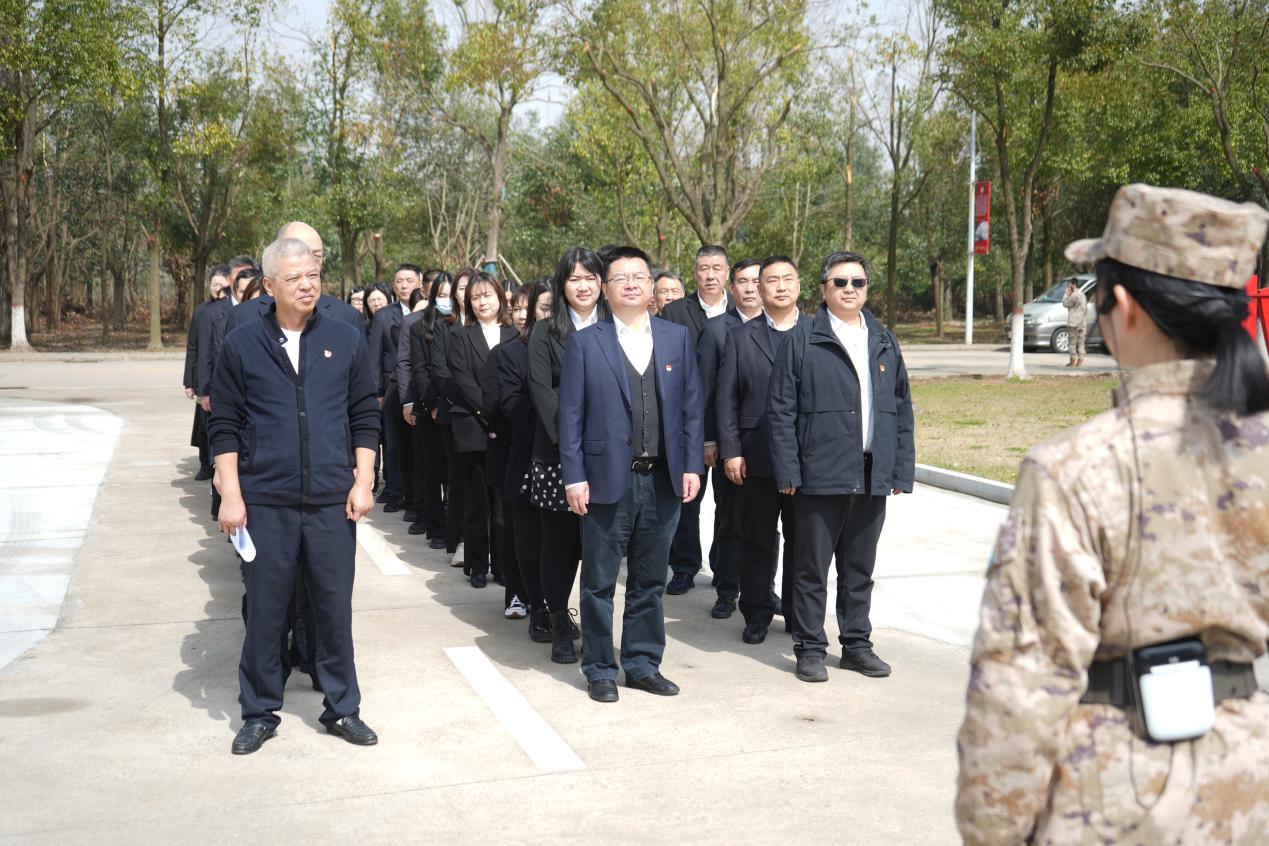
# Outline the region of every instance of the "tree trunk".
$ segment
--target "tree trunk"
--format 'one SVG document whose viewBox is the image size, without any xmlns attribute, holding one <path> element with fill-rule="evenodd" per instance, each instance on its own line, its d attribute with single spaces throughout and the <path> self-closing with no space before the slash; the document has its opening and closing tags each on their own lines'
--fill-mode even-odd
<svg viewBox="0 0 1269 846">
<path fill-rule="evenodd" d="M 372 236 L 372 255 L 374 263 L 376 281 L 387 279 L 387 262 L 384 254 L 383 241 L 381 232 L 375 232 Z"/>
<path fill-rule="evenodd" d="M 930 265 L 935 313 L 936 331 L 936 337 L 940 339 L 944 338 L 944 323 L 945 319 L 944 308 L 943 281 L 943 264 L 938 258 L 931 258 Z"/>
<path fill-rule="evenodd" d="M 161 285 L 160 244 L 157 232 L 148 239 L 149 265 L 149 283 L 150 327 L 148 351 L 161 351 L 163 347 L 161 335 Z"/>
<path fill-rule="evenodd" d="M 489 227 L 484 260 L 486 264 L 492 263 L 496 265 L 498 261 L 503 199 L 505 184 L 506 161 L 508 150 L 508 126 L 511 117 L 512 107 L 504 105 L 499 116 L 495 146 L 491 162 L 492 175 L 491 186 L 492 190 L 489 217 Z"/>
<path fill-rule="evenodd" d="M 125 327 L 126 315 L 126 289 L 127 283 L 126 272 L 121 268 L 112 273 L 114 280 L 114 309 L 113 322 L 115 331 L 123 331 Z"/>
<path fill-rule="evenodd" d="M 110 299 L 108 291 L 108 274 L 106 270 L 102 269 L 99 276 L 102 332 L 101 337 L 103 341 L 109 340 L 110 332 Z"/>
<path fill-rule="evenodd" d="M 349 287 L 360 287 L 360 265 L 357 254 L 356 235 L 352 230 L 350 222 L 343 222 L 338 225 L 338 230 L 341 252 L 341 257 L 344 267 L 344 277 L 341 283 L 341 297 L 345 297 Z"/>
<path fill-rule="evenodd" d="M 1004 324 L 1003 288 L 1003 284 L 1001 279 L 997 277 L 994 284 L 994 319 L 997 324 Z"/>
<path fill-rule="evenodd" d="M 657 218 L 657 241 L 654 260 L 659 268 L 665 268 L 668 255 L 667 233 L 669 222 L 669 203 L 664 191 L 659 194 Z"/>
<path fill-rule="evenodd" d="M 899 174 L 896 170 L 893 175 L 890 196 L 890 211 L 887 244 L 886 294 L 887 300 L 887 315 L 886 319 L 887 327 L 892 330 L 895 324 L 896 303 L 897 257 L 897 237 L 900 211 L 899 194 L 900 189 L 899 180 Z"/>
</svg>

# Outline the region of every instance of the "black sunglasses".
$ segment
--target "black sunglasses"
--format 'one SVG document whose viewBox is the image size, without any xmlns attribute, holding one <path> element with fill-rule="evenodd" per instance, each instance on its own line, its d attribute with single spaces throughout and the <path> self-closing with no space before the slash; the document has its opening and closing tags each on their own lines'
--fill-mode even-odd
<svg viewBox="0 0 1269 846">
<path fill-rule="evenodd" d="M 844 288 L 849 284 L 858 289 L 865 288 L 868 284 L 868 279 L 865 277 L 836 277 L 826 280 L 839 289 Z"/>
</svg>

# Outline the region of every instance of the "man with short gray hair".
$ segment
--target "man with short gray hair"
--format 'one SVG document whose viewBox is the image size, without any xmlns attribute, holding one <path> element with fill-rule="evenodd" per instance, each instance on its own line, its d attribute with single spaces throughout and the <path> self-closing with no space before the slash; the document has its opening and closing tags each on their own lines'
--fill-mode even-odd
<svg viewBox="0 0 1269 846">
<path fill-rule="evenodd" d="M 307 244 L 287 237 L 271 244 L 264 252 L 265 286 L 275 299 L 263 317 L 228 334 L 213 383 L 214 402 L 208 429 L 222 496 L 219 518 L 221 530 L 232 537 L 249 530 L 256 557 L 243 563 L 245 636 L 239 667 L 240 699 L 244 723 L 231 746 L 234 754 L 251 754 L 274 735 L 283 701 L 284 671 L 278 648 L 283 641 L 298 567 L 309 585 L 317 641 L 315 675 L 325 695 L 322 723 L 329 732 L 357 745 L 374 745 L 378 737 L 359 718 L 360 696 L 353 659 L 351 604 L 356 544 L 355 523 L 372 508 L 373 463 L 379 435 L 379 412 L 364 336 L 358 329 L 318 313 L 320 268 Z"/>
</svg>

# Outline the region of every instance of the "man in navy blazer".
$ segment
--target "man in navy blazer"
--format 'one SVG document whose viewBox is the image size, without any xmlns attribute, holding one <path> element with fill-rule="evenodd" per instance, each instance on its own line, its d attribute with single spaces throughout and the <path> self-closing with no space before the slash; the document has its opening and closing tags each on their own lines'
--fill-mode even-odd
<svg viewBox="0 0 1269 846">
<path fill-rule="evenodd" d="M 557 424 L 563 478 L 569 507 L 582 517 L 582 564 L 580 586 L 582 665 L 592 700 L 616 702 L 618 666 L 612 638 L 613 598 L 623 553 L 628 567 L 620 660 L 627 686 L 660 695 L 678 694 L 678 688 L 659 673 L 665 643 L 663 599 L 670 542 L 677 526 L 681 504 L 696 498 L 703 470 L 703 397 L 695 353 L 687 329 L 648 315 L 653 286 L 648 256 L 634 246 L 613 249 L 606 261 L 604 292 L 613 316 L 576 333 L 569 342 L 561 375 Z"/>
</svg>

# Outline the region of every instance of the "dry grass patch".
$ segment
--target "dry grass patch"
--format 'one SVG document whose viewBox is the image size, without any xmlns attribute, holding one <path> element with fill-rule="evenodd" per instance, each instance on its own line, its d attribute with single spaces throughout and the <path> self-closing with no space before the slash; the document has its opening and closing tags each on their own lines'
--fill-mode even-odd
<svg viewBox="0 0 1269 846">
<path fill-rule="evenodd" d="M 1081 423 L 1111 407 L 1111 391 L 1118 379 L 1112 376 L 1082 377 L 1039 377 L 1024 381 L 1011 381 L 1001 377 L 959 377 L 914 381 L 911 385 L 915 417 L 917 461 L 1013 484 L 1021 458 L 1031 447 L 1062 430 Z"/>
</svg>

